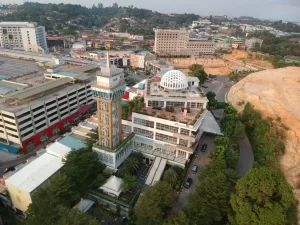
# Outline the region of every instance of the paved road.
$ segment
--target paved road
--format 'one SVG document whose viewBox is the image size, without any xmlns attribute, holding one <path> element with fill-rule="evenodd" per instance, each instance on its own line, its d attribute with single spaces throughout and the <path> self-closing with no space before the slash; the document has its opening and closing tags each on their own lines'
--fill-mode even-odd
<svg viewBox="0 0 300 225">
<path fill-rule="evenodd" d="M 243 176 L 251 169 L 253 165 L 254 157 L 251 145 L 250 144 L 248 138 L 245 138 L 239 141 L 240 152 L 240 156 L 237 169 L 236 170 L 238 176 Z"/>
<path fill-rule="evenodd" d="M 221 102 L 225 102 L 226 95 L 228 91 L 229 91 L 233 84 L 230 82 L 229 81 L 228 76 L 224 75 L 225 76 L 217 76 L 217 78 L 212 81 L 212 83 L 205 82 L 205 84 L 203 84 L 209 88 L 203 88 L 205 94 L 208 92 L 212 92 L 216 93 L 216 99 Z M 223 110 L 212 110 L 213 114 L 218 118 L 222 118 L 223 114 Z"/>
<path fill-rule="evenodd" d="M 199 142 L 199 145 L 196 151 L 196 154 L 192 163 L 191 164 L 189 169 L 185 178 L 186 179 L 189 177 L 193 179 L 193 183 L 191 187 L 189 189 L 183 188 L 181 190 L 180 195 L 178 201 L 174 207 L 172 212 L 178 214 L 182 207 L 183 207 L 188 204 L 188 195 L 194 192 L 197 186 L 199 181 L 198 176 L 199 169 L 203 166 L 208 164 L 210 159 L 209 158 L 209 153 L 213 150 L 215 146 L 213 141 L 215 136 L 213 135 L 204 134 L 201 138 Z M 198 165 L 199 167 L 197 173 L 195 174 L 191 172 L 191 169 L 193 165 Z M 203 143 L 207 143 L 207 149 L 204 153 L 200 151 L 200 149 Z"/>
</svg>

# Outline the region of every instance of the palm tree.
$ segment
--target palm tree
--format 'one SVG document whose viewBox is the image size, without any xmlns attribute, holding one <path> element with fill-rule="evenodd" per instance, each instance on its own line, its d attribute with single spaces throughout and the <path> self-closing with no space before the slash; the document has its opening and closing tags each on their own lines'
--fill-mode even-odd
<svg viewBox="0 0 300 225">
<path fill-rule="evenodd" d="M 135 157 L 128 157 L 124 162 L 124 163 L 123 167 L 126 169 L 123 169 L 129 173 L 133 173 L 137 171 L 140 167 L 140 161 Z"/>
<path fill-rule="evenodd" d="M 130 175 L 131 174 L 126 174 L 123 179 L 123 181 L 121 185 L 122 190 L 123 189 L 122 191 L 126 192 L 130 190 L 131 189 L 136 186 L 137 182 L 136 176 Z"/>
<path fill-rule="evenodd" d="M 173 186 L 175 185 L 178 179 L 178 175 L 177 174 L 173 168 L 169 168 L 169 169 L 165 171 L 163 178 L 163 182 L 164 181 L 168 183 Z"/>
</svg>

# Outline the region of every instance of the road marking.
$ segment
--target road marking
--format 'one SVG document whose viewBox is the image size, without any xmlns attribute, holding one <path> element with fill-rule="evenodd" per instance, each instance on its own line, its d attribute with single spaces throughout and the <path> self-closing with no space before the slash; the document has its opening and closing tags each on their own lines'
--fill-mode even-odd
<svg viewBox="0 0 300 225">
<path fill-rule="evenodd" d="M 216 94 L 219 92 L 224 85 L 223 81 L 222 83 L 221 81 L 221 86 L 220 87 L 217 91 Z"/>
</svg>

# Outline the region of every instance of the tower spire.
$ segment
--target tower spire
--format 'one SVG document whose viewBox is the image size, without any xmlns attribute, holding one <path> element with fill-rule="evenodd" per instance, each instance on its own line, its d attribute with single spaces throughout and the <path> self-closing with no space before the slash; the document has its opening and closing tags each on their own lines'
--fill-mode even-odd
<svg viewBox="0 0 300 225">
<path fill-rule="evenodd" d="M 106 67 L 109 68 L 110 68 L 110 62 L 109 49 L 107 49 L 107 51 L 106 56 L 107 54 L 106 59 Z"/>
</svg>

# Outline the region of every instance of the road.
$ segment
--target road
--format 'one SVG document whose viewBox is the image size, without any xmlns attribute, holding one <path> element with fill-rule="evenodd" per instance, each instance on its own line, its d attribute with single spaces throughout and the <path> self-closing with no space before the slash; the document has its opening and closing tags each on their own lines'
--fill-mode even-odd
<svg viewBox="0 0 300 225">
<path fill-rule="evenodd" d="M 208 92 L 214 92 L 216 95 L 216 99 L 220 102 L 226 102 L 226 95 L 228 91 L 229 91 L 233 84 L 230 82 L 229 81 L 228 76 L 224 75 L 225 76 L 216 76 L 218 77 L 211 82 L 212 83 L 205 82 L 205 84 L 203 85 L 207 86 L 207 88 L 203 88 L 203 90 L 205 94 Z M 222 118 L 223 114 L 223 110 L 212 110 L 212 112 L 215 116 L 217 118 Z"/>
<path fill-rule="evenodd" d="M 252 148 L 248 139 L 249 138 L 245 138 L 239 141 L 240 155 L 240 156 L 237 169 L 236 170 L 238 176 L 243 176 L 252 168 L 254 160 L 254 156 L 253 153 Z"/>
<path fill-rule="evenodd" d="M 252 148 L 249 142 L 248 138 L 246 138 L 239 141 L 240 152 L 240 156 L 237 169 L 236 168 L 237 173 L 239 176 L 243 176 L 252 168 L 254 159 L 253 152 Z M 219 76 L 211 83 L 206 82 L 205 85 L 209 88 L 205 88 L 204 91 L 206 93 L 210 91 L 215 92 L 216 94 L 216 99 L 221 102 L 226 102 L 226 96 L 228 91 L 229 91 L 233 84 L 228 80 L 228 76 Z M 213 114 L 218 118 L 222 118 L 223 114 L 223 110 L 212 110 Z M 227 88 L 225 88 L 225 85 L 227 85 Z"/>
<path fill-rule="evenodd" d="M 215 146 L 213 141 L 215 136 L 214 135 L 204 134 L 200 139 L 198 147 L 195 152 L 196 154 L 194 158 L 192 163 L 191 163 L 186 176 L 184 180 L 185 180 L 189 177 L 193 179 L 193 183 L 191 187 L 189 189 L 183 188 L 181 189 L 179 198 L 176 204 L 173 209 L 173 213 L 174 213 L 178 214 L 179 212 L 182 208 L 183 207 L 188 204 L 188 195 L 189 195 L 194 192 L 196 188 L 199 181 L 198 178 L 198 173 L 201 167 L 202 166 L 207 165 L 209 162 L 209 153 L 213 150 Z M 192 174 L 191 169 L 193 165 L 198 165 L 199 167 L 197 173 L 193 173 Z M 204 153 L 200 151 L 200 149 L 203 143 L 207 143 L 207 149 Z"/>
</svg>

